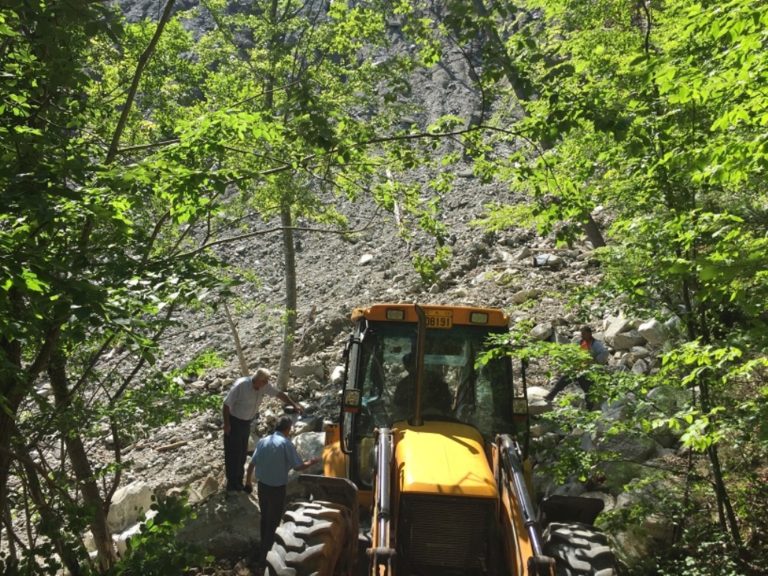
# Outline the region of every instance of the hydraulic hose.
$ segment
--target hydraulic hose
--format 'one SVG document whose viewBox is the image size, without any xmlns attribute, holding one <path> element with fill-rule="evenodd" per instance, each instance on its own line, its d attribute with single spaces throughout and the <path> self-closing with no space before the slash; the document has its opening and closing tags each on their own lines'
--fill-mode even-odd
<svg viewBox="0 0 768 576">
<path fill-rule="evenodd" d="M 502 462 L 508 476 L 512 481 L 514 490 L 520 504 L 525 526 L 530 538 L 534 556 L 543 556 L 543 545 L 539 528 L 535 516 L 535 510 L 526 486 L 522 464 L 520 447 L 517 442 L 508 435 L 503 435 L 501 439 L 502 447 Z"/>
<path fill-rule="evenodd" d="M 386 565 L 386 574 L 390 573 L 392 559 L 394 555 L 394 550 L 391 546 L 391 467 L 393 448 L 393 435 L 391 429 L 385 427 L 379 429 L 376 450 L 376 528 L 375 539 L 368 553 L 373 556 L 373 566 Z"/>
</svg>

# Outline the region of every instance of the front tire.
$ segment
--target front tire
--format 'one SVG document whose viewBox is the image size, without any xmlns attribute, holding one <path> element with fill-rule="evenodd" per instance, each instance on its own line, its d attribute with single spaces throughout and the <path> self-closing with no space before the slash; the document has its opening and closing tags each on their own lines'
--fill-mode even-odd
<svg viewBox="0 0 768 576">
<path fill-rule="evenodd" d="M 549 524 L 543 534 L 545 555 L 555 558 L 557 576 L 618 576 L 618 565 L 615 554 L 609 544 L 607 536 L 589 525 L 578 523 L 569 524 L 553 522 Z"/>
<path fill-rule="evenodd" d="M 350 534 L 352 523 L 349 510 L 344 506 L 329 502 L 315 501 L 293 503 L 284 514 L 280 525 L 275 534 L 275 541 L 266 558 L 267 565 L 265 574 L 269 576 L 332 576 L 349 572 L 354 557 L 347 553 L 349 548 L 348 542 L 357 542 L 357 534 Z"/>
</svg>

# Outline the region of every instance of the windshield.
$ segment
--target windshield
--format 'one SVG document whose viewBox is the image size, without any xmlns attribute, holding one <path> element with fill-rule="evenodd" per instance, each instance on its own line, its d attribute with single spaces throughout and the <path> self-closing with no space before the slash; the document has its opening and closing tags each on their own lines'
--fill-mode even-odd
<svg viewBox="0 0 768 576">
<path fill-rule="evenodd" d="M 422 397 L 422 416 L 426 419 L 443 419 L 463 422 L 476 426 L 488 439 L 497 433 L 512 432 L 512 416 L 513 392 L 508 358 L 493 361 L 481 367 L 476 366 L 477 357 L 485 348 L 485 340 L 489 333 L 488 327 L 455 326 L 449 330 L 428 329 L 426 333 Z M 416 390 L 416 325 L 408 323 L 375 323 L 371 322 L 362 341 L 361 380 L 357 386 L 361 391 L 363 410 L 356 427 L 357 436 L 371 436 L 375 427 L 390 426 L 395 422 L 411 418 L 415 412 Z"/>
</svg>

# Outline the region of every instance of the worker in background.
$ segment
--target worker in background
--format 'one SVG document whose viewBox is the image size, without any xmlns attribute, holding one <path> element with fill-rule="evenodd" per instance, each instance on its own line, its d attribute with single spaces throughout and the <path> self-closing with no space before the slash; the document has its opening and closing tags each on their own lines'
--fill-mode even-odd
<svg viewBox="0 0 768 576">
<path fill-rule="evenodd" d="M 562 375 L 559 377 L 554 386 L 545 397 L 548 402 L 552 402 L 559 393 L 570 384 L 577 384 L 584 392 L 587 409 L 593 409 L 593 403 L 589 396 L 589 391 L 593 382 L 586 371 L 580 373 L 574 377 L 568 374 Z M 598 340 L 594 339 L 592 330 L 590 326 L 586 325 L 581 327 L 580 333 L 581 333 L 580 347 L 589 353 L 593 362 L 603 365 L 607 365 L 609 358 L 609 352 L 603 342 Z"/>
</svg>

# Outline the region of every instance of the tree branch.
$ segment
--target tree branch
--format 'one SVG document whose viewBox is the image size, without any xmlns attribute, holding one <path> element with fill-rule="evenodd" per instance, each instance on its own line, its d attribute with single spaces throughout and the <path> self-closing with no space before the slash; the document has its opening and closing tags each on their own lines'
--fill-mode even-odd
<svg viewBox="0 0 768 576">
<path fill-rule="evenodd" d="M 252 232 L 232 237 L 216 240 L 185 253 L 180 254 L 179 257 L 186 258 L 196 255 L 205 250 L 214 246 L 239 241 L 257 236 L 269 234 L 286 230 L 313 232 L 317 233 L 341 235 L 348 235 L 361 233 L 372 226 L 376 216 L 381 209 L 377 207 L 374 213 L 363 227 L 352 230 L 344 230 L 328 229 L 308 227 L 297 227 L 293 226 L 289 227 L 278 226 L 262 230 Z"/>
<path fill-rule="evenodd" d="M 175 0 L 168 0 L 153 36 L 146 48 L 139 58 L 123 109 L 113 136 L 106 159 L 106 163 L 109 164 L 114 160 L 118 152 L 119 142 L 126 125 L 129 113 L 136 95 L 142 74 L 157 45 L 165 27 L 169 20 L 171 15 Z"/>
</svg>

